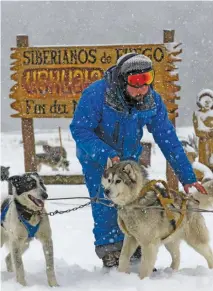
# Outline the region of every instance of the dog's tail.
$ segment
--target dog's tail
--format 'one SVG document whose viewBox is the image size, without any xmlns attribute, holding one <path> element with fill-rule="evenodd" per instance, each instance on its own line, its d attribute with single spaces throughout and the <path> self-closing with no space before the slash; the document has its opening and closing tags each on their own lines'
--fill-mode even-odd
<svg viewBox="0 0 213 291">
<path fill-rule="evenodd" d="M 205 209 L 212 209 L 213 207 L 213 179 L 203 182 L 202 183 L 202 184 L 206 190 L 208 194 L 208 195 L 201 194 L 200 192 L 196 191 L 192 194 L 194 198 L 198 200 L 200 203 L 199 207 Z"/>
</svg>

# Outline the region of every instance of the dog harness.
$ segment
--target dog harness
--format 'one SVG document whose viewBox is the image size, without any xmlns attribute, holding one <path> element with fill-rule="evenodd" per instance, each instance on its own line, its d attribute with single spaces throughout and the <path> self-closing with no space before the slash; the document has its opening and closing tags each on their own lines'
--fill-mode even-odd
<svg viewBox="0 0 213 291">
<path fill-rule="evenodd" d="M 169 208 L 171 204 L 174 208 L 173 202 L 174 204 L 174 199 L 171 197 L 170 192 L 168 186 L 165 181 L 161 180 L 153 180 L 149 182 L 142 188 L 142 189 L 140 193 L 140 198 L 144 196 L 148 191 L 154 191 L 161 204 L 164 209 L 169 220 L 173 228 L 172 232 L 166 237 L 161 240 L 163 240 L 167 239 L 170 236 L 179 228 L 186 214 L 187 202 L 189 200 L 184 193 L 180 192 L 175 192 L 182 196 L 183 200 L 182 202 L 181 209 L 178 209 L 179 211 L 180 216 L 177 222 L 173 213 Z M 118 217 L 118 223 L 122 230 L 126 235 L 130 235 L 126 227 L 124 221 L 120 218 L 122 217 Z M 163 196 L 157 186 L 157 182 L 163 184 L 164 188 L 166 189 L 166 193 L 168 193 L 168 197 L 163 197 Z"/>
<path fill-rule="evenodd" d="M 9 208 L 10 202 L 9 204 L 9 200 L 7 204 L 6 203 L 3 209 L 1 211 L 1 226 L 3 226 L 3 223 L 5 219 L 7 212 Z"/>
<path fill-rule="evenodd" d="M 28 233 L 28 238 L 32 238 L 36 236 L 35 235 L 38 230 L 40 223 L 40 222 L 36 225 L 35 226 L 30 224 L 22 215 L 18 213 L 19 214 L 18 217 L 19 219 L 25 227 Z M 1 212 L 1 226 L 3 226 L 3 223 L 4 221 L 8 210 L 11 202 L 8 202 L 4 207 Z M 17 208 L 17 204 L 16 202 L 16 206 Z M 16 210 L 18 211 L 18 209 Z"/>
<path fill-rule="evenodd" d="M 178 220 L 176 222 L 173 212 L 168 208 L 171 204 L 174 208 L 173 202 L 174 204 L 174 200 L 171 196 L 168 186 L 166 182 L 162 180 L 153 180 L 151 181 L 145 185 L 145 187 L 141 190 L 140 197 L 142 197 L 146 192 L 151 190 L 155 192 L 158 199 L 159 199 L 160 203 L 164 209 L 167 216 L 173 228 L 173 230 L 170 234 L 169 236 L 175 232 L 178 229 L 182 222 L 185 216 L 187 204 L 187 200 L 186 196 L 182 192 L 178 192 L 178 194 L 182 196 L 183 199 L 180 211 L 180 216 Z M 168 193 L 168 197 L 163 197 L 163 196 L 157 187 L 156 183 L 161 183 L 164 187 L 166 189 L 166 193 Z M 164 238 L 165 239 L 168 237 Z"/>
<path fill-rule="evenodd" d="M 19 217 L 20 222 L 21 221 L 22 222 L 26 229 L 28 233 L 28 238 L 33 238 L 38 230 L 40 223 L 40 222 L 36 225 L 34 226 L 29 223 L 26 219 L 25 220 L 21 214 Z"/>
</svg>

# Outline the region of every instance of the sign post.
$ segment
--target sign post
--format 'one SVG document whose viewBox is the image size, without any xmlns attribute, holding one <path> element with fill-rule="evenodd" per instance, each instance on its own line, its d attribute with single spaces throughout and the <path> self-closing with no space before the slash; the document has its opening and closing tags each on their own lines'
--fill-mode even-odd
<svg viewBox="0 0 213 291">
<path fill-rule="evenodd" d="M 22 129 L 23 146 L 24 152 L 25 172 L 32 172 L 38 170 L 36 169 L 35 156 L 35 143 L 34 134 L 33 119 L 23 118 L 21 119 Z M 21 48 L 22 47 L 28 47 L 28 36 L 24 35 L 18 35 L 17 38 L 17 47 Z"/>
<path fill-rule="evenodd" d="M 169 101 L 165 101 L 165 103 L 167 106 L 168 111 L 169 111 L 177 117 L 178 115 L 175 111 L 178 107 L 176 103 L 175 105 L 175 99 L 180 99 L 176 97 L 175 93 L 180 90 L 180 86 L 178 86 L 174 84 L 172 84 L 172 87 L 169 86 L 169 83 L 167 86 L 168 90 L 167 90 L 169 99 L 168 97 L 167 100 Z M 171 189 L 178 190 L 178 180 L 173 170 L 169 164 L 170 163 L 166 162 L 166 174 L 168 183 L 168 187 Z M 174 37 L 175 31 L 173 30 L 164 30 L 164 43 L 173 43 L 174 41 Z M 178 75 L 176 79 L 174 74 L 173 76 L 175 77 L 170 81 L 178 81 Z M 175 127 L 175 118 L 172 118 L 171 121 Z M 169 90 L 169 87 L 171 88 L 174 90 Z"/>
</svg>

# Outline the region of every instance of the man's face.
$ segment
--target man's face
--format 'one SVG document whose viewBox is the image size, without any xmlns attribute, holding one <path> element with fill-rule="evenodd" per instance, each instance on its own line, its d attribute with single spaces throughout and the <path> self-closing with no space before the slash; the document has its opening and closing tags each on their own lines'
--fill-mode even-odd
<svg viewBox="0 0 213 291">
<path fill-rule="evenodd" d="M 148 92 L 149 88 L 149 85 L 146 84 L 141 87 L 137 88 L 136 88 L 129 85 L 127 85 L 127 92 L 131 98 L 132 98 L 138 101 L 142 101 L 144 97 Z"/>
</svg>

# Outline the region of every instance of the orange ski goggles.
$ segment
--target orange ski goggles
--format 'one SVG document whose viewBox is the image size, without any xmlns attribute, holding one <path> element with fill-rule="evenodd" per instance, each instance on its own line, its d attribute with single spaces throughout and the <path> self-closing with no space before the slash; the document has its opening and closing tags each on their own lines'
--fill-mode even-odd
<svg viewBox="0 0 213 291">
<path fill-rule="evenodd" d="M 149 85 L 153 82 L 154 78 L 154 72 L 152 69 L 151 71 L 130 75 L 127 76 L 127 83 L 129 86 L 138 88 L 141 87 L 146 84 L 147 85 Z"/>
</svg>

